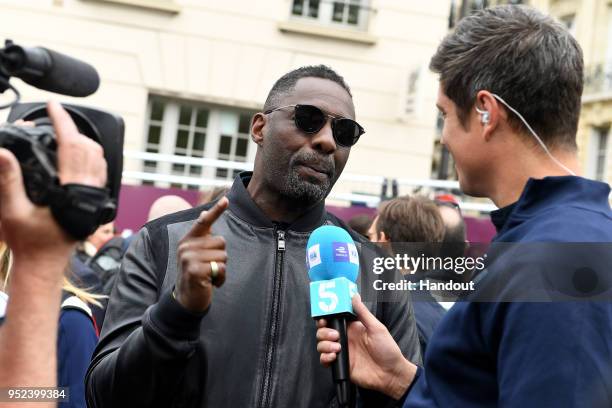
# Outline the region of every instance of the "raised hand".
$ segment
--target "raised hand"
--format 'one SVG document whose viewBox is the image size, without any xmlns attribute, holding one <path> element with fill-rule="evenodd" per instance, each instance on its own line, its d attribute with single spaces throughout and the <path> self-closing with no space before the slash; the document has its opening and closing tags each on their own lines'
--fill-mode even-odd
<svg viewBox="0 0 612 408">
<path fill-rule="evenodd" d="M 203 211 L 192 228 L 179 243 L 178 250 L 178 258 L 180 269 L 175 288 L 175 296 L 179 303 L 187 309 L 194 312 L 203 312 L 208 308 L 211 302 L 213 285 L 219 287 L 224 284 L 227 256 L 224 237 L 211 235 L 211 228 L 213 224 L 225 210 L 230 202 L 224 196 L 209 211 Z"/>
</svg>

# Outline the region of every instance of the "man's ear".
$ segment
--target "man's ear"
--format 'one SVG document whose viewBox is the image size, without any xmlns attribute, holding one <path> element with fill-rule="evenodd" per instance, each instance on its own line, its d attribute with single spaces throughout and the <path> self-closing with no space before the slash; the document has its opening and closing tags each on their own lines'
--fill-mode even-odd
<svg viewBox="0 0 612 408">
<path fill-rule="evenodd" d="M 252 117 L 251 128 L 251 138 L 258 146 L 262 146 L 264 138 L 264 134 L 263 130 L 267 122 L 266 117 L 263 113 L 257 113 Z"/>
<path fill-rule="evenodd" d="M 379 234 L 378 239 L 379 237 L 379 242 L 389 242 L 389 240 L 384 231 L 381 231 Z"/>
<path fill-rule="evenodd" d="M 488 91 L 482 90 L 477 93 L 476 102 L 476 106 L 477 114 L 480 116 L 479 121 L 482 127 L 483 127 L 485 140 L 490 140 L 494 132 L 500 124 L 500 121 L 507 120 L 507 115 L 493 95 Z"/>
</svg>

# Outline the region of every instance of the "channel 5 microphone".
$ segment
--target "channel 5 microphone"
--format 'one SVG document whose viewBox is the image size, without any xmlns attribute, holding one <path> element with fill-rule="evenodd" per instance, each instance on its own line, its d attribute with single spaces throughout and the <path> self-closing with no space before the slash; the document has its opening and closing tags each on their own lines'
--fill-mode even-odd
<svg viewBox="0 0 612 408">
<path fill-rule="evenodd" d="M 341 407 L 354 406 L 354 400 L 355 390 L 350 381 L 347 327 L 347 321 L 355 318 L 351 300 L 353 295 L 357 293 L 356 281 L 359 270 L 359 256 L 354 242 L 348 232 L 341 228 L 334 226 L 321 226 L 312 232 L 307 244 L 307 266 L 309 267 L 311 312 L 312 317 L 316 319 L 324 318 L 329 322 L 329 326 L 340 333 L 341 350 L 332 366 L 333 381 L 336 385 L 337 398 Z"/>
</svg>

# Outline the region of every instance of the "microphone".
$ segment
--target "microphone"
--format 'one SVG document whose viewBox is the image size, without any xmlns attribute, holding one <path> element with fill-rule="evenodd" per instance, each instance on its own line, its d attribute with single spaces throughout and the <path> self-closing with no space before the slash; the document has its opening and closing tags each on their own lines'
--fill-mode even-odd
<svg viewBox="0 0 612 408">
<path fill-rule="evenodd" d="M 334 226 L 321 226 L 312 232 L 307 243 L 307 264 L 309 268 L 311 309 L 311 316 L 316 319 L 324 317 L 328 320 L 330 327 L 340 332 L 340 339 L 341 349 L 332 365 L 332 374 L 336 389 L 337 398 L 341 407 L 354 406 L 355 389 L 350 381 L 347 327 L 347 320 L 355 317 L 353 312 L 351 300 L 353 295 L 357 293 L 357 287 L 355 283 L 359 272 L 359 256 L 354 242 L 348 232 L 341 228 Z"/>
<path fill-rule="evenodd" d="M 78 97 L 83 97 L 94 93 L 98 89 L 100 80 L 97 72 L 94 67 L 86 63 L 60 53 L 41 47 L 21 47 L 7 40 L 5 49 L 0 49 L 0 72 L 4 71 L 9 76 L 14 76 L 37 88 L 56 93 Z"/>
</svg>

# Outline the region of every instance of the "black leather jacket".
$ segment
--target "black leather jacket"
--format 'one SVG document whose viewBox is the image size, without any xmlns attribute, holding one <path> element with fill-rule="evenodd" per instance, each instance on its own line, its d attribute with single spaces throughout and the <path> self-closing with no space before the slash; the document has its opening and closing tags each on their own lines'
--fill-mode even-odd
<svg viewBox="0 0 612 408">
<path fill-rule="evenodd" d="M 111 296 L 100 340 L 86 378 L 87 399 L 89 408 L 148 407 L 327 407 L 336 405 L 335 392 L 330 371 L 319 364 L 315 335 L 316 325 L 310 316 L 309 281 L 306 266 L 306 244 L 311 231 L 325 223 L 344 226 L 337 218 L 325 211 L 322 203 L 290 225 L 278 225 L 267 219 L 252 200 L 245 187 L 250 179 L 250 173 L 242 173 L 236 180 L 229 194 L 230 206 L 213 226 L 213 234 L 225 236 L 228 256 L 226 281 L 223 287 L 214 291 L 211 307 L 203 314 L 193 314 L 182 307 L 171 295 L 177 274 L 176 249 L 179 241 L 191 227 L 204 207 L 179 212 L 148 223 L 134 239 L 124 259 L 122 268 Z M 412 307 L 407 298 L 390 303 L 373 303 L 367 305 L 390 330 L 407 358 L 420 364 L 420 351 Z M 377 393 L 360 390 L 359 400 L 367 406 L 392 406 L 394 402 Z M 279 241 L 284 241 L 285 249 L 279 249 Z"/>
</svg>

